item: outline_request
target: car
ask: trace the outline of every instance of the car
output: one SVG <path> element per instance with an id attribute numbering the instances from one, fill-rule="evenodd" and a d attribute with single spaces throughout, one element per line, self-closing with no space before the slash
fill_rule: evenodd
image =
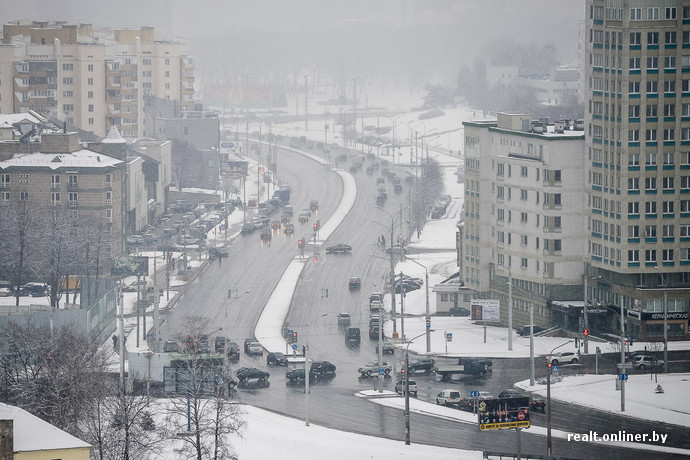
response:
<path id="1" fill-rule="evenodd" d="M 305 378 L 305 368 L 294 368 L 286 371 L 286 377 L 290 382 L 299 381 L 303 381 Z M 319 372 L 312 368 L 310 368 L 309 377 L 310 375 L 310 381 L 316 380 L 319 376 Z"/>
<path id="2" fill-rule="evenodd" d="M 342 312 L 338 314 L 338 325 L 341 326 L 349 326 L 351 322 L 351 317 L 350 313 L 346 313 Z"/>
<path id="3" fill-rule="evenodd" d="M 395 348 L 394 344 L 389 341 L 382 341 L 381 346 L 382 344 L 381 350 L 382 348 L 382 354 L 391 353 L 389 354 L 394 354 L 395 350 Z M 377 354 L 379 350 L 379 346 L 377 343 L 376 348 L 376 352 Z"/>
<path id="4" fill-rule="evenodd" d="M 415 380 L 410 379 L 407 383 L 409 390 L 409 394 L 414 397 L 417 397 L 419 387 L 418 386 Z M 396 381 L 395 388 L 395 392 L 399 394 L 404 395 L 404 391 L 406 386 L 406 383 L 404 379 L 400 379 Z"/>
<path id="5" fill-rule="evenodd" d="M 299 214 L 298 218 L 298 222 L 301 224 L 305 223 L 309 221 L 309 216 L 307 213 L 303 212 Z"/>
<path id="6" fill-rule="evenodd" d="M 376 206 L 382 207 L 381 206 L 385 205 L 387 198 L 387 197 L 386 193 L 378 193 L 376 197 Z"/>
<path id="7" fill-rule="evenodd" d="M 163 352 L 166 353 L 177 353 L 180 351 L 179 346 L 177 342 L 173 340 L 168 340 L 164 343 Z"/>
<path id="8" fill-rule="evenodd" d="M 288 223 L 290 224 L 285 225 L 284 233 L 287 235 L 293 235 L 294 233 L 294 224 Z"/>
<path id="9" fill-rule="evenodd" d="M 378 361 L 371 361 L 358 369 L 359 374 L 360 373 L 362 377 L 369 377 L 373 374 L 378 376 L 379 368 Z M 387 362 L 383 361 L 381 364 L 381 368 L 386 376 L 392 372 L 392 365 Z"/>
<path id="10" fill-rule="evenodd" d="M 631 363 L 633 363 L 635 360 L 637 356 L 642 356 L 647 355 L 650 353 L 648 351 L 644 350 L 637 350 L 629 353 L 627 357 L 627 361 Z"/>
<path id="11" fill-rule="evenodd" d="M 361 338 L 360 329 L 355 327 L 349 327 L 346 332 L 345 337 L 346 344 L 355 345 L 359 345 Z"/>
<path id="12" fill-rule="evenodd" d="M 450 316 L 454 316 L 463 317 L 470 316 L 470 311 L 463 307 L 455 306 L 450 308 L 448 312 Z"/>
<path id="13" fill-rule="evenodd" d="M 145 243 L 143 236 L 139 235 L 133 235 L 126 237 L 126 243 L 130 245 L 143 244 Z"/>
<path id="14" fill-rule="evenodd" d="M 530 398 L 530 409 L 537 409 L 541 411 L 542 413 L 545 412 L 546 402 L 544 399 L 539 396 L 535 395 L 531 395 Z"/>
<path id="15" fill-rule="evenodd" d="M 462 402 L 463 398 L 459 390 L 453 389 L 445 389 L 438 393 L 435 400 L 437 405 L 443 404 L 446 406 L 457 406 Z"/>
<path id="16" fill-rule="evenodd" d="M 267 356 L 266 361 L 267 365 L 280 365 L 287 366 L 288 362 L 287 358 L 284 353 L 278 352 L 270 352 Z"/>
<path id="17" fill-rule="evenodd" d="M 650 355 L 640 355 L 635 357 L 635 359 L 633 362 L 633 366 L 638 369 L 643 370 L 648 367 L 651 368 L 660 366 L 665 362 L 655 357 Z"/>
<path id="18" fill-rule="evenodd" d="M 408 370 L 411 374 L 412 373 L 423 371 L 424 373 L 428 373 L 432 372 L 435 364 L 435 360 L 430 358 L 420 358 L 409 363 Z"/>
<path id="19" fill-rule="evenodd" d="M 271 373 L 255 368 L 250 368 L 244 367 L 237 370 L 235 375 L 240 382 L 246 382 L 250 380 L 267 381 Z"/>
<path id="20" fill-rule="evenodd" d="M 257 341 L 253 339 L 246 339 L 244 346 L 246 355 L 247 354 L 254 354 L 263 355 L 263 349 L 260 343 Z"/>
<path id="21" fill-rule="evenodd" d="M 379 326 L 377 323 L 376 325 L 372 325 L 369 329 L 369 337 L 372 339 L 377 340 L 379 336 Z M 381 336 L 385 338 L 385 332 L 381 327 Z"/>
<path id="22" fill-rule="evenodd" d="M 523 393 L 519 390 L 515 389 L 505 389 L 498 394 L 499 399 L 524 397 Z"/>
<path id="23" fill-rule="evenodd" d="M 530 325 L 526 325 L 516 329 L 516 333 L 517 333 L 521 336 L 529 336 L 530 334 Z M 536 334 L 545 330 L 544 328 L 534 325 L 532 325 L 533 334 Z"/>
<path id="24" fill-rule="evenodd" d="M 329 254 L 348 254 L 352 251 L 352 247 L 349 245 L 341 243 L 335 245 L 327 247 L 326 249 L 326 253 Z"/>
<path id="25" fill-rule="evenodd" d="M 578 355 L 574 352 L 560 352 L 562 353 L 557 353 L 553 355 L 547 355 L 545 358 L 547 364 L 551 364 L 558 367 L 559 363 L 562 364 L 568 363 L 575 364 L 579 363 L 579 359 Z"/>
<path id="26" fill-rule="evenodd" d="M 224 336 L 216 336 L 214 340 L 214 349 L 216 353 L 224 353 L 227 341 L 227 338 Z"/>
<path id="27" fill-rule="evenodd" d="M 314 371 L 318 373 L 320 377 L 325 376 L 331 376 L 335 374 L 336 370 L 336 366 L 328 361 L 313 361 L 311 367 L 312 371 Z"/>
<path id="28" fill-rule="evenodd" d="M 350 277 L 348 283 L 349 289 L 350 291 L 359 290 L 361 287 L 361 279 L 358 277 Z"/>
<path id="29" fill-rule="evenodd" d="M 310 203 L 310 209 L 311 211 L 315 211 L 318 210 L 319 206 L 319 204 L 317 200 L 312 200 Z"/>
<path id="30" fill-rule="evenodd" d="M 222 247 L 214 247 L 209 249 L 209 259 L 213 260 L 214 259 L 218 258 L 218 259 L 229 256 L 229 252 L 226 248 Z"/>
<path id="31" fill-rule="evenodd" d="M 371 303 L 375 301 L 382 302 L 383 302 L 384 295 L 381 293 L 372 293 L 369 300 L 371 306 Z"/>
<path id="32" fill-rule="evenodd" d="M 228 342 L 226 345 L 226 350 L 227 356 L 229 361 L 235 363 L 239 361 L 240 357 L 240 350 L 239 345 L 235 342 Z"/>
<path id="33" fill-rule="evenodd" d="M 271 228 L 265 228 L 261 231 L 260 238 L 261 240 L 270 242 L 270 241 L 272 237 L 272 233 L 270 229 Z"/>
<path id="34" fill-rule="evenodd" d="M 271 229 L 274 230 L 280 230 L 281 226 L 281 221 L 273 220 L 275 221 L 271 221 Z"/>
<path id="35" fill-rule="evenodd" d="M 254 224 L 250 223 L 245 223 L 241 228 L 241 234 L 244 235 L 251 233 L 256 230 L 256 226 Z"/>

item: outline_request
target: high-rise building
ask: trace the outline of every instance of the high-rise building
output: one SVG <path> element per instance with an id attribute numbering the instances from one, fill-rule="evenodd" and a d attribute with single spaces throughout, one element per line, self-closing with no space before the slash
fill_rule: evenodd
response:
<path id="1" fill-rule="evenodd" d="M 592 305 L 589 320 L 590 326 L 638 337 L 662 337 L 665 312 L 668 336 L 687 335 L 690 292 L 690 0 L 587 0 L 585 40 L 585 153 L 587 202 L 586 227 L 589 242 L 585 256 L 585 272 L 587 276 L 587 298 Z"/>
<path id="2" fill-rule="evenodd" d="M 0 45 L 0 113 L 26 112 L 32 110 L 54 117 L 104 137 L 112 126 L 116 126 L 123 136 L 135 138 L 153 134 L 146 132 L 144 112 L 144 97 L 152 96 L 176 102 L 181 112 L 194 110 L 194 72 L 193 59 L 187 54 L 186 44 L 178 40 L 166 40 L 155 36 L 153 27 L 142 27 L 138 29 L 95 29 L 89 24 L 72 25 L 61 23 L 15 21 L 3 25 L 2 47 Z"/>

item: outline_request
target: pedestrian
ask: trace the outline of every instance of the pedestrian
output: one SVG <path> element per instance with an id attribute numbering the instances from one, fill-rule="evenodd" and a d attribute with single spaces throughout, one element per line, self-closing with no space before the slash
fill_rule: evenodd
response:
<path id="1" fill-rule="evenodd" d="M 381 235 L 382 246 L 386 247 L 385 246 L 385 239 L 384 235 Z"/>
<path id="2" fill-rule="evenodd" d="M 304 356 L 306 355 L 306 349 L 304 345 L 303 345 L 302 349 L 303 353 L 303 357 Z"/>
<path id="3" fill-rule="evenodd" d="M 118 343 L 118 338 L 116 334 L 115 334 L 112 336 L 113 346 L 116 350 Z"/>

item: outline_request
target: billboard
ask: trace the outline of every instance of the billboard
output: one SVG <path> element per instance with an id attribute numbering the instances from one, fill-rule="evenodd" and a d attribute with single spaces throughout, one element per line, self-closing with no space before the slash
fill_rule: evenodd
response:
<path id="1" fill-rule="evenodd" d="M 530 426 L 529 409 L 529 397 L 517 397 L 515 398 L 508 398 L 481 400 L 478 404 L 478 421 L 480 431 L 499 429 L 525 428 Z"/>
<path id="2" fill-rule="evenodd" d="M 500 322 L 500 301 L 497 299 L 471 299 L 471 320 L 484 320 L 488 322 Z"/>
<path id="3" fill-rule="evenodd" d="M 124 256 L 122 257 L 117 257 L 113 259 L 113 265 L 111 271 L 111 276 L 122 276 L 143 275 L 148 276 L 148 257 L 140 256 Z"/>

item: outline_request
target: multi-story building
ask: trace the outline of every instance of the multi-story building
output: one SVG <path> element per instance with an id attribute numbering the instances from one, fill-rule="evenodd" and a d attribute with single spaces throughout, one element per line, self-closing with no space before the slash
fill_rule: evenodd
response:
<path id="1" fill-rule="evenodd" d="M 551 301 L 582 299 L 583 252 L 586 244 L 582 219 L 584 203 L 583 168 L 584 133 L 565 123 L 547 124 L 533 122 L 531 116 L 499 113 L 497 121 L 464 122 L 465 138 L 465 211 L 461 237 L 463 259 L 462 264 L 462 280 L 467 287 L 474 289 L 479 297 L 501 298 L 501 323 L 507 324 L 508 284 L 512 284 L 514 324 L 528 324 L 529 302 L 533 303 L 535 324 L 546 325 L 554 321 L 550 309 Z M 574 328 L 572 324 L 561 324 L 566 328 Z"/>
<path id="2" fill-rule="evenodd" d="M 112 125 L 116 126 L 123 136 L 135 138 L 145 136 L 144 96 L 153 96 L 178 102 L 181 111 L 194 110 L 193 94 L 194 72 L 193 59 L 187 55 L 185 44 L 177 40 L 166 40 L 155 37 L 153 27 L 144 27 L 134 30 L 96 30 L 89 24 L 72 25 L 61 23 L 15 21 L 3 25 L 3 35 L 0 47 L 0 82 L 14 82 L 0 86 L 0 113 L 13 113 L 34 110 L 88 130 L 104 138 Z"/>
<path id="3" fill-rule="evenodd" d="M 11 158 L 0 162 L 0 206 L 26 202 L 31 210 L 38 213 L 46 209 L 61 209 L 66 211 L 71 219 L 97 218 L 105 223 L 104 227 L 109 234 L 112 256 L 121 255 L 123 246 L 123 201 L 124 161 L 83 148 L 75 133 L 43 133 L 41 139 L 39 152 L 16 154 Z"/>
<path id="4" fill-rule="evenodd" d="M 588 245 L 586 254 L 588 287 L 587 298 L 599 307 L 589 319 L 591 327 L 621 330 L 619 319 L 623 316 L 626 336 L 662 337 L 665 308 L 668 332 L 670 337 L 688 335 L 688 313 L 690 294 L 690 72 L 690 0 L 588 0 L 585 27 L 585 90 L 587 222 Z"/>

